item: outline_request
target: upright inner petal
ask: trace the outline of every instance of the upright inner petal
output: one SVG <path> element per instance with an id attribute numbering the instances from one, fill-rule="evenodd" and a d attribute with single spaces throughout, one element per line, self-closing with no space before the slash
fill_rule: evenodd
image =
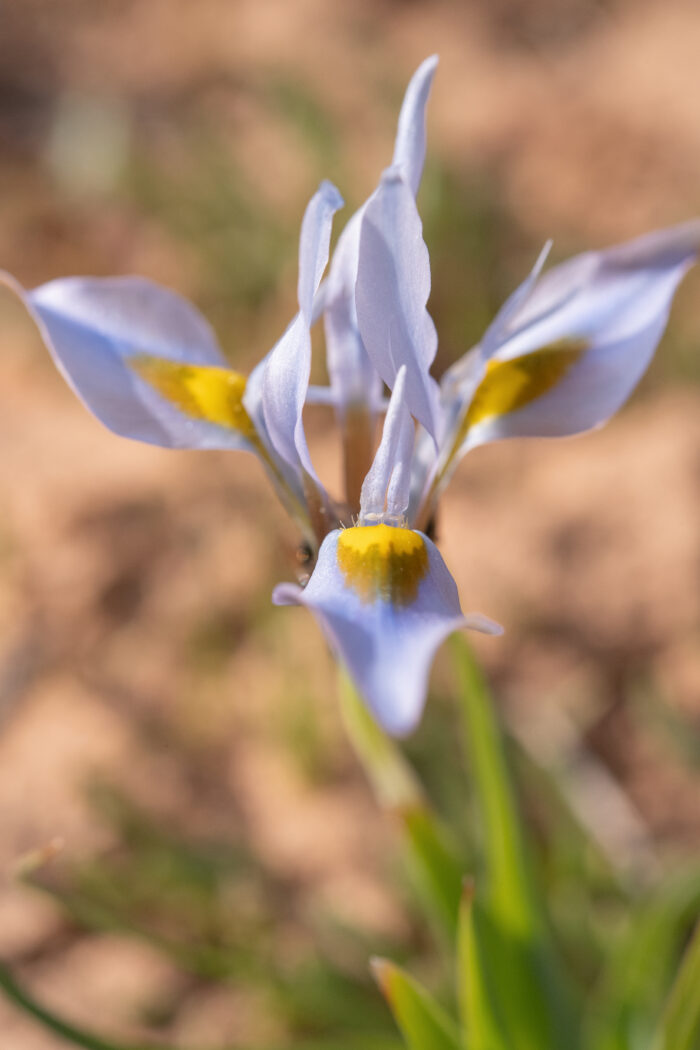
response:
<path id="1" fill-rule="evenodd" d="M 252 443 L 257 445 L 258 438 L 255 426 L 243 404 L 243 397 L 246 386 L 246 376 L 222 367 L 186 364 L 146 354 L 139 354 L 130 358 L 129 363 L 133 370 L 169 402 L 190 418 L 204 421 L 235 430 Z"/>
<path id="2" fill-rule="evenodd" d="M 418 533 L 405 528 L 380 524 L 348 528 L 339 533 L 337 548 L 338 563 L 346 583 L 359 597 L 363 603 L 372 603 L 379 600 L 401 607 L 412 604 L 416 600 L 420 584 L 428 570 L 428 554 L 423 537 Z"/>

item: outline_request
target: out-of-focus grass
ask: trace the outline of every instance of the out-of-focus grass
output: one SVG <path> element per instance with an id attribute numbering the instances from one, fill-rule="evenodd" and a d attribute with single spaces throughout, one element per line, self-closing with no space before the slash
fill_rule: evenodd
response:
<path id="1" fill-rule="evenodd" d="M 311 929 L 301 920 L 300 887 L 271 874 L 238 836 L 235 841 L 197 840 L 177 832 L 128 799 L 115 785 L 93 783 L 89 796 L 94 809 L 116 838 L 116 846 L 107 853 L 47 875 L 34 876 L 32 882 L 59 903 L 70 919 L 82 930 L 119 933 L 140 938 L 163 953 L 194 981 L 234 983 L 239 994 L 251 989 L 264 994 L 270 1009 L 284 1024 L 291 1036 L 391 1033 L 390 1025 L 367 971 L 366 960 L 377 947 L 377 937 L 370 938 L 360 930 L 327 921 L 319 914 L 312 918 Z M 177 1010 L 161 1000 L 145 1006 L 144 1020 L 156 1026 L 169 1024 Z M 290 931 L 305 947 L 288 954 L 279 947 Z M 382 949 L 406 955 L 406 946 L 385 939 Z"/>
<path id="2" fill-rule="evenodd" d="M 280 277 L 294 251 L 294 234 L 249 185 L 238 167 L 232 163 L 222 144 L 204 132 L 193 130 L 180 145 L 185 152 L 181 165 L 174 166 L 144 153 L 134 160 L 126 182 L 126 192 L 136 206 L 191 250 L 193 245 L 201 268 L 200 300 L 214 322 L 219 321 L 225 335 L 233 328 L 236 321 L 269 308 L 277 291 Z M 240 349 L 233 340 L 224 347 L 235 363 Z"/>
<path id="3" fill-rule="evenodd" d="M 298 135 L 302 150 L 309 153 L 328 178 L 338 178 L 338 162 L 340 143 L 340 135 L 336 124 L 316 94 L 305 85 L 294 73 L 272 70 L 267 78 L 263 89 L 268 106 L 285 120 Z"/>

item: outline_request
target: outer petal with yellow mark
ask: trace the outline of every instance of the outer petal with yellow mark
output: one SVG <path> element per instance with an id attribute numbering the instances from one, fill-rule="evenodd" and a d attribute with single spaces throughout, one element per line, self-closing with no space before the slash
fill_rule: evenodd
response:
<path id="1" fill-rule="evenodd" d="M 463 616 L 455 583 L 435 545 L 422 533 L 382 524 L 356 527 L 330 533 L 323 542 L 315 569 L 305 589 L 287 583 L 276 587 L 273 598 L 276 604 L 302 604 L 313 612 L 338 658 L 346 665 L 356 685 L 380 724 L 393 734 L 402 735 L 414 729 L 420 719 L 426 696 L 429 673 L 435 651 L 448 634 L 464 626 L 490 633 L 500 633 L 500 627 L 481 616 Z"/>
<path id="2" fill-rule="evenodd" d="M 1 278 L 20 296 L 32 316 L 60 372 L 86 406 L 113 432 L 134 439 L 171 448 L 244 448 L 258 451 L 258 437 L 242 402 L 246 378 L 228 368 L 213 331 L 197 310 L 178 295 L 148 280 L 139 277 L 97 278 L 76 277 L 54 280 L 27 293 L 8 274 Z"/>
<path id="3" fill-rule="evenodd" d="M 542 257 L 532 274 L 499 314 L 481 343 L 482 374 L 475 384 L 473 368 L 465 382 L 468 401 L 453 446 L 457 456 L 480 443 L 516 436 L 566 436 L 603 424 L 623 405 L 646 370 L 666 326 L 673 296 L 680 282 L 700 251 L 700 222 L 694 221 L 642 237 L 604 251 L 585 253 L 539 276 Z M 454 386 L 454 370 L 443 381 L 443 392 Z"/>

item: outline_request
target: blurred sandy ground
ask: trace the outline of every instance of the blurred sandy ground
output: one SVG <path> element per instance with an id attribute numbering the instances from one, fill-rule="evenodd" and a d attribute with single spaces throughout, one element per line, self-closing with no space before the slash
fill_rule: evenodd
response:
<path id="1" fill-rule="evenodd" d="M 368 193 L 391 152 L 393 126 L 404 83 L 419 60 L 435 50 L 442 58 L 430 106 L 431 174 L 425 192 L 433 215 L 436 315 L 450 301 L 444 360 L 463 351 L 496 302 L 523 275 L 544 238 L 554 236 L 561 252 L 600 245 L 697 214 L 700 201 L 700 122 L 697 103 L 700 8 L 690 0 L 490 0 L 484 3 L 173 0 L 5 0 L 0 5 L 0 240 L 3 264 L 29 286 L 64 273 L 143 273 L 194 298 L 214 320 L 232 360 L 245 369 L 271 345 L 293 310 L 296 229 L 305 203 L 324 174 L 334 178 L 353 205 Z M 0 392 L 0 865 L 0 947 L 54 1003 L 86 1022 L 97 1017 L 122 1032 L 164 994 L 179 1002 L 165 1032 L 184 1041 L 275 1038 L 275 1021 L 253 1003 L 205 986 L 186 987 L 155 951 L 118 934 L 82 935 L 42 898 L 12 883 L 16 858 L 60 835 L 72 862 L 115 849 L 115 831 L 86 798 L 85 784 L 96 774 L 185 834 L 244 839 L 267 871 L 295 886 L 279 935 L 292 953 L 310 911 L 326 908 L 381 935 L 400 935 L 407 921 L 385 888 L 391 842 L 345 747 L 335 711 L 333 667 L 307 615 L 267 607 L 272 583 L 291 576 L 295 537 L 278 512 L 255 465 L 237 456 L 174 454 L 130 444 L 102 431 L 62 385 L 19 307 L 6 295 L 0 302 L 4 369 Z M 700 341 L 699 276 L 691 273 L 676 302 L 672 332 L 638 398 L 608 429 L 579 440 L 502 446 L 479 451 L 463 465 L 440 522 L 443 549 L 467 608 L 479 609 L 506 624 L 506 638 L 479 646 L 514 722 L 541 752 L 565 757 L 568 743 L 588 745 L 661 849 L 686 849 L 699 843 L 698 754 L 682 726 L 700 721 Z M 41 1050 L 59 1045 L 0 1003 L 0 1032 L 16 1050 Z M 338 458 L 321 419 L 310 422 L 319 468 L 334 477 Z M 450 207 L 461 200 L 465 247 L 450 232 Z M 439 660 L 435 681 L 448 685 L 446 664 Z"/>

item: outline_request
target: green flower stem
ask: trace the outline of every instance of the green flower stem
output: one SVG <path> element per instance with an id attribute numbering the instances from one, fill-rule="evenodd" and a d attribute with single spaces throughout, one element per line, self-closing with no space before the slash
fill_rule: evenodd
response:
<path id="1" fill-rule="evenodd" d="M 372 787 L 379 805 L 395 818 L 401 831 L 405 854 L 413 872 L 417 886 L 440 932 L 449 944 L 455 941 L 463 872 L 463 866 L 458 849 L 449 830 L 434 812 L 413 769 L 396 743 L 387 736 L 377 724 L 345 672 L 341 672 L 340 686 L 341 712 L 349 739 Z"/>

